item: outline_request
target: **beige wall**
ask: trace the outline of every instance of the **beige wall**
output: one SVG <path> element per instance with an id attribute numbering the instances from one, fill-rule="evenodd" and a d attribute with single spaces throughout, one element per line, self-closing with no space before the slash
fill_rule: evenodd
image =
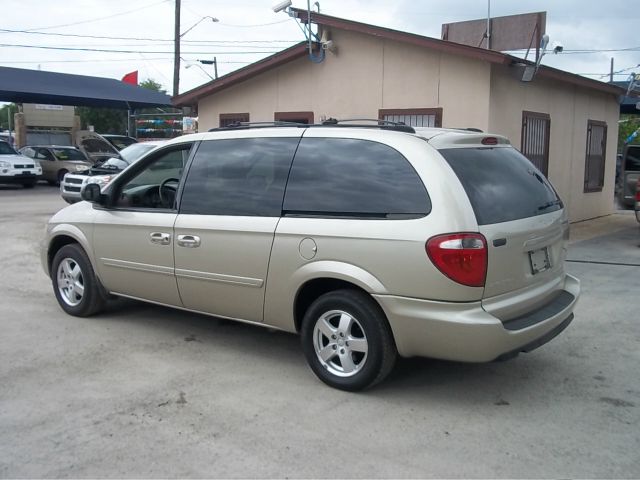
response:
<path id="1" fill-rule="evenodd" d="M 490 66 L 485 62 L 459 58 L 392 41 L 372 41 L 370 36 L 344 31 L 332 31 L 332 39 L 338 48 L 337 54 L 328 53 L 324 62 L 316 64 L 304 57 L 252 79 L 201 100 L 198 106 L 199 126 L 201 130 L 217 127 L 220 113 L 239 113 L 250 112 L 250 121 L 272 121 L 276 111 L 314 111 L 316 121 L 326 118 L 377 118 L 379 108 L 443 108 L 443 126 L 487 128 L 490 80 Z"/>
<path id="2" fill-rule="evenodd" d="M 615 161 L 618 130 L 619 106 L 614 96 L 536 77 L 533 82 L 526 83 L 516 79 L 509 67 L 494 65 L 492 71 L 489 124 L 489 130 L 509 137 L 514 145 L 520 149 L 523 110 L 550 114 L 550 125 L 549 178 L 567 205 L 571 222 L 613 213 L 614 201 Z M 584 181 L 587 127 L 587 120 L 599 120 L 607 123 L 608 129 L 604 187 L 601 192 L 583 193 Z"/>
<path id="3" fill-rule="evenodd" d="M 324 62 L 316 64 L 304 57 L 201 100 L 198 104 L 200 131 L 218 126 L 220 113 L 250 113 L 250 121 L 273 121 L 275 112 L 313 111 L 316 123 L 325 118 L 377 118 L 379 109 L 425 108 L 442 107 L 444 127 L 472 127 L 505 135 L 519 148 L 523 110 L 548 113 L 551 118 L 549 177 L 568 207 L 571 222 L 612 213 L 617 135 L 618 105 L 614 96 L 538 78 L 527 84 L 514 77 L 511 68 L 481 61 L 433 51 L 399 42 L 377 39 L 358 33 L 334 30 L 330 35 L 338 49 L 337 54 L 328 53 Z M 605 187 L 602 192 L 583 193 L 587 119 L 605 121 L 608 126 L 607 158 L 605 168 Z"/>

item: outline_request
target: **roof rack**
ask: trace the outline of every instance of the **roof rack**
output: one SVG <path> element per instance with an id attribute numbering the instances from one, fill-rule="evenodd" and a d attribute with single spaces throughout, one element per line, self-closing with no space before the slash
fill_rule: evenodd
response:
<path id="1" fill-rule="evenodd" d="M 334 118 L 330 118 L 322 122 L 321 126 L 353 127 L 368 128 L 376 128 L 385 129 L 410 133 L 417 133 L 413 127 L 409 126 L 402 122 L 394 122 L 380 119 L 360 118 L 345 119 L 339 120 Z M 373 122 L 371 123 L 358 123 L 354 124 L 350 122 Z"/>
<path id="2" fill-rule="evenodd" d="M 207 131 L 211 132 L 226 131 L 242 129 L 281 127 L 315 128 L 322 127 L 346 127 L 369 128 L 374 128 L 397 131 L 408 133 L 416 133 L 414 128 L 401 122 L 394 122 L 377 119 L 350 119 L 338 120 L 334 118 L 330 118 L 319 124 L 308 124 L 295 122 L 279 121 L 257 122 L 235 122 L 223 127 L 212 128 Z M 350 123 L 352 122 L 373 122 L 371 123 Z"/>
<path id="3" fill-rule="evenodd" d="M 220 131 L 224 131 L 242 129 L 260 128 L 281 127 L 308 127 L 309 125 L 302 123 L 297 122 L 279 121 L 265 121 L 263 122 L 234 122 L 227 125 L 223 127 L 212 128 L 208 130 L 209 132 Z"/>

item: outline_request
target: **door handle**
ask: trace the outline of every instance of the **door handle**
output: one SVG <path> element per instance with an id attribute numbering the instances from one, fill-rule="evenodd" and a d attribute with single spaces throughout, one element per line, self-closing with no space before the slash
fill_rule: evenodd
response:
<path id="1" fill-rule="evenodd" d="M 194 248 L 199 247 L 201 242 L 200 237 L 193 235 L 178 235 L 177 240 L 177 245 L 188 248 Z"/>
<path id="2" fill-rule="evenodd" d="M 167 233 L 157 232 L 152 232 L 151 234 L 150 232 L 150 237 L 151 243 L 153 243 L 163 245 L 167 245 L 169 244 L 171 239 L 171 235 Z"/>

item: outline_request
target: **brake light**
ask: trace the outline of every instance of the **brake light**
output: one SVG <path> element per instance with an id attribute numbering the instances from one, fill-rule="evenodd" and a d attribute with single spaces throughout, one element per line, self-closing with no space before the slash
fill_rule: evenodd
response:
<path id="1" fill-rule="evenodd" d="M 636 202 L 640 202 L 640 179 L 639 177 L 636 187 L 636 191 L 635 198 Z"/>
<path id="2" fill-rule="evenodd" d="M 487 243 L 483 235 L 476 233 L 457 233 L 435 236 L 428 240 L 426 244 L 426 251 L 433 264 L 445 275 L 454 281 L 463 285 L 477 287 L 483 287 L 485 283 L 488 257 Z"/>
<path id="3" fill-rule="evenodd" d="M 484 137 L 481 141 L 482 145 L 497 145 L 498 143 L 498 139 L 495 137 Z"/>

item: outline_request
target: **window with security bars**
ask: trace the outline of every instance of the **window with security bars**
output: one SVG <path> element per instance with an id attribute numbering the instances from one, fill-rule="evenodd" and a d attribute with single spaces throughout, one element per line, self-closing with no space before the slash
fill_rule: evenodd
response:
<path id="1" fill-rule="evenodd" d="M 409 126 L 418 127 L 442 127 L 442 108 L 420 108 L 418 109 L 380 109 L 378 118 L 382 120 L 399 123 L 403 123 Z"/>
<path id="2" fill-rule="evenodd" d="M 593 192 L 602 191 L 604 184 L 606 149 L 607 126 L 605 122 L 589 120 L 587 126 L 587 134 L 584 183 L 584 192 Z"/>
<path id="3" fill-rule="evenodd" d="M 219 127 L 226 127 L 236 123 L 245 122 L 249 122 L 249 113 L 227 113 L 225 114 L 220 114 L 219 119 Z"/>
<path id="4" fill-rule="evenodd" d="M 549 148 L 550 128 L 550 117 L 548 114 L 524 111 L 522 123 L 521 150 L 522 154 L 526 156 L 545 176 L 548 176 Z"/>

